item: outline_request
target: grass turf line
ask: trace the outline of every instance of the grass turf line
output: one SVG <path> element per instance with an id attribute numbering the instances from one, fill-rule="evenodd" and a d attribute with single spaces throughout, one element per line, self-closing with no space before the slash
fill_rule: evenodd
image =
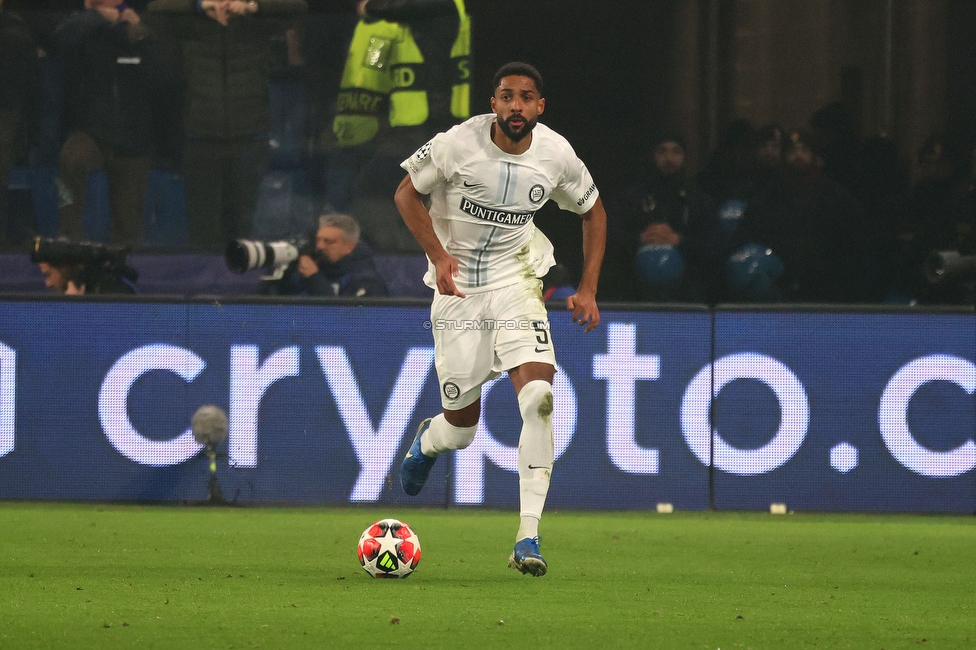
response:
<path id="1" fill-rule="evenodd" d="M 960 648 L 976 646 L 972 576 L 976 574 L 972 517 L 734 513 L 546 513 L 541 546 L 551 572 L 538 580 L 506 568 L 517 520 L 515 513 L 479 510 L 408 510 L 396 508 L 197 508 L 0 502 L 0 648 L 368 648 L 549 647 L 736 648 Z M 416 574 L 403 581 L 373 580 L 359 567 L 354 548 L 361 532 L 374 520 L 389 516 L 405 519 L 419 534 L 424 554 Z"/>

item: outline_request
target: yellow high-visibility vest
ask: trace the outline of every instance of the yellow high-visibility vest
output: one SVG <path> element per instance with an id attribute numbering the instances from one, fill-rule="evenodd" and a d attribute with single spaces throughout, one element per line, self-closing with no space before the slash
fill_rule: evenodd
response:
<path id="1" fill-rule="evenodd" d="M 361 19 L 355 29 L 348 53 L 338 94 L 333 129 L 339 146 L 347 147 L 365 143 L 374 138 L 379 129 L 379 118 L 386 106 L 386 100 L 393 87 L 393 82 L 390 69 L 394 46 L 402 29 L 400 25 L 385 21 L 368 22 Z"/>
<path id="2" fill-rule="evenodd" d="M 370 22 L 360 21 L 353 36 L 340 88 L 334 128 L 339 146 L 352 146 L 370 141 L 377 133 L 384 103 L 388 99 L 388 120 L 391 127 L 420 126 L 431 118 L 424 58 L 409 26 L 383 21 Z M 452 70 L 450 114 L 458 122 L 470 117 L 471 23 L 462 0 L 454 0 L 460 20 L 457 34 L 450 53 Z"/>

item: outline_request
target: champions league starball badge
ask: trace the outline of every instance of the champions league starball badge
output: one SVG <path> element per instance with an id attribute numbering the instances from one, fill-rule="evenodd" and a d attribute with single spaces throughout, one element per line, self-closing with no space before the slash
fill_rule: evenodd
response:
<path id="1" fill-rule="evenodd" d="M 421 161 L 427 158 L 430 152 L 432 146 L 432 142 L 428 142 L 415 152 L 414 157 L 416 161 Z"/>

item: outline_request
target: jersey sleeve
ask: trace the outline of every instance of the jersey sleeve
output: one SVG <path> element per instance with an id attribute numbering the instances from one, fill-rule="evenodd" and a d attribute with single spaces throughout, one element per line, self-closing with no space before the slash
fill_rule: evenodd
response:
<path id="1" fill-rule="evenodd" d="M 568 148 L 565 168 L 561 180 L 551 193 L 551 197 L 561 209 L 579 214 L 583 214 L 591 209 L 595 203 L 599 193 L 593 180 L 588 170 L 582 161 L 573 153 L 572 148 Z"/>
<path id="2" fill-rule="evenodd" d="M 410 176 L 414 186 L 420 194 L 430 194 L 436 186 L 446 181 L 450 174 L 447 168 L 449 156 L 449 142 L 446 133 L 440 133 L 421 147 L 400 165 Z"/>

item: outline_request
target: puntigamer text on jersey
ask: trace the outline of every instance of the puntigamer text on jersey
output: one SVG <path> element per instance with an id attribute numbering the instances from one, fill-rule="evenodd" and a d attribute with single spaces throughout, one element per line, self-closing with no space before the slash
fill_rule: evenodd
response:
<path id="1" fill-rule="evenodd" d="M 515 225 L 526 225 L 532 219 L 535 213 L 531 212 L 524 213 L 510 212 L 489 208 L 475 203 L 463 196 L 460 202 L 459 209 L 465 213 L 471 216 L 496 223 Z"/>

